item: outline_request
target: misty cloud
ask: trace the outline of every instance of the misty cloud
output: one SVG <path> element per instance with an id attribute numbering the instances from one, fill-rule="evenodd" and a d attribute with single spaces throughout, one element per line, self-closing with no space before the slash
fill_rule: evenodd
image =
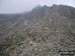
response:
<path id="1" fill-rule="evenodd" d="M 62 4 L 71 6 L 75 7 L 75 2 L 74 4 L 75 0 L 0 0 L 0 13 L 17 13 L 25 11 L 28 11 L 35 7 L 35 6 L 40 4 L 41 5 L 45 5 L 45 4 L 49 6 L 51 6 L 53 4 Z"/>

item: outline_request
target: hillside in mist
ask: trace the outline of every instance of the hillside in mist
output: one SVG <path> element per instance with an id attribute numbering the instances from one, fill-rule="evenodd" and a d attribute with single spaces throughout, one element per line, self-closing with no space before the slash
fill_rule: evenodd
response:
<path id="1" fill-rule="evenodd" d="M 5 15 L 7 14 L 0 14 L 0 56 L 9 56 L 7 55 L 12 56 L 58 56 L 59 49 L 60 50 L 67 50 L 72 51 L 70 50 L 75 50 L 75 8 L 69 6 L 63 5 L 54 5 L 50 7 L 49 7 L 45 5 L 46 6 L 37 6 L 29 12 L 28 13 L 18 14 L 12 15 L 14 14 L 8 15 L 10 14 Z"/>

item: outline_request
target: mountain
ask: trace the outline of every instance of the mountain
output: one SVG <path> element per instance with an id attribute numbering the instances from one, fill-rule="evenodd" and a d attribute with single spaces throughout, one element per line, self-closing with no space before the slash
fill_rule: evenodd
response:
<path id="1" fill-rule="evenodd" d="M 65 51 L 70 51 L 75 50 L 75 8 L 65 5 L 54 5 L 50 7 L 49 7 L 45 5 L 46 6 L 39 6 L 41 5 L 37 6 L 29 12 L 27 13 L 12 15 L 12 14 L 10 15 L 0 14 L 0 56 L 57 56 L 60 54 L 58 53 L 60 50 Z"/>

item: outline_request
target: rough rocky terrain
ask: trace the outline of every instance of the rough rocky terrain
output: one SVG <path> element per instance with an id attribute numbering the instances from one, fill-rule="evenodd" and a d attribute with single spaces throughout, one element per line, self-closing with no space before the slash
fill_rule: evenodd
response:
<path id="1" fill-rule="evenodd" d="M 75 8 L 69 6 L 63 5 L 54 5 L 50 7 L 49 7 L 45 5 L 46 6 L 38 6 L 31 11 L 30 12 L 17 15 L 0 15 L 0 56 L 58 56 L 59 52 L 58 54 L 59 50 L 66 50 L 68 51 L 75 50 Z"/>

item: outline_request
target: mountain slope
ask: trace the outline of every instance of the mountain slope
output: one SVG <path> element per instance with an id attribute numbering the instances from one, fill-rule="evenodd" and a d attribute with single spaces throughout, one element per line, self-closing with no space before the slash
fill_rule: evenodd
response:
<path id="1" fill-rule="evenodd" d="M 59 49 L 60 50 L 75 50 L 75 8 L 69 7 L 71 6 L 61 5 L 53 5 L 52 7 L 44 6 L 38 6 L 35 8 L 30 12 L 26 14 L 22 14 L 18 16 L 15 16 L 18 18 L 14 18 L 14 15 L 12 19 L 12 20 L 9 21 L 8 19 L 6 22 L 0 24 L 6 25 L 9 23 L 7 22 L 12 23 L 6 27 L 7 26 L 3 26 L 6 28 L 4 30 L 2 26 L 1 28 L 0 26 L 0 29 L 3 29 L 2 31 L 4 32 L 0 32 L 0 37 L 1 35 L 0 39 L 3 41 L 0 43 L 1 48 L 0 46 L 0 54 L 1 56 L 3 55 L 7 56 L 5 55 L 9 56 L 7 55 L 12 56 L 58 56 Z M 4 40 L 4 42 L 2 38 L 6 39 Z M 13 22 L 13 23 L 10 22 L 14 21 Z"/>

